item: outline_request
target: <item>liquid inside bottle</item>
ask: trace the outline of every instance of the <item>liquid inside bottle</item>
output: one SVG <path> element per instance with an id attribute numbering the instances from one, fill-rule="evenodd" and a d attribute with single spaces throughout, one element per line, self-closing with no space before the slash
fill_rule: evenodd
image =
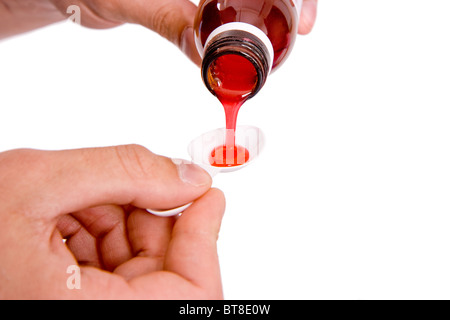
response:
<path id="1" fill-rule="evenodd" d="M 219 27 L 232 22 L 239 22 L 248 24 L 254 26 L 263 32 L 269 39 L 273 47 L 274 52 L 273 65 L 273 69 L 277 68 L 285 61 L 292 49 L 295 42 L 297 32 L 299 15 L 302 1 L 294 0 L 207 0 L 199 2 L 199 10 L 194 25 L 196 43 L 199 53 L 203 55 L 208 37 Z"/>

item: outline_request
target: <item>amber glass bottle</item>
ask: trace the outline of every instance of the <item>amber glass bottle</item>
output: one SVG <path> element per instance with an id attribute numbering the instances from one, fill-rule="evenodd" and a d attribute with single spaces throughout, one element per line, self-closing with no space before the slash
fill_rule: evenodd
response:
<path id="1" fill-rule="evenodd" d="M 283 63 L 291 51 L 296 37 L 302 0 L 205 0 L 200 2 L 194 25 L 196 43 L 198 51 L 203 59 L 202 66 L 202 76 L 207 88 L 223 102 L 227 99 L 244 101 L 254 96 L 264 85 L 269 74 Z"/>

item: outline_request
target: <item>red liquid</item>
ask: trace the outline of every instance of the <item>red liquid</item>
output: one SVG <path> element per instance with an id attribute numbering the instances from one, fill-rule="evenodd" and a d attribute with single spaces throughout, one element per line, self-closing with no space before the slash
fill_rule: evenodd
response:
<path id="1" fill-rule="evenodd" d="M 220 57 L 211 64 L 208 74 L 210 84 L 216 96 L 222 104 L 224 108 L 226 117 L 226 129 L 231 130 L 235 130 L 237 117 L 240 108 L 250 95 L 257 84 L 258 78 L 256 69 L 248 59 L 236 54 L 228 54 Z"/>
<path id="2" fill-rule="evenodd" d="M 226 118 L 226 140 L 225 145 L 215 148 L 211 153 L 209 160 L 212 166 L 227 167 L 241 165 L 245 163 L 249 160 L 249 152 L 244 147 L 235 145 L 235 135 L 237 116 L 240 108 L 250 95 L 255 87 L 258 80 L 257 72 L 254 66 L 248 59 L 236 54 L 228 54 L 220 57 L 214 61 L 209 70 L 209 74 L 211 86 L 215 94 L 224 107 Z"/>
<path id="3" fill-rule="evenodd" d="M 210 153 L 209 161 L 212 166 L 221 167 L 231 167 L 245 164 L 249 159 L 249 151 L 241 146 L 231 145 L 229 148 L 226 144 L 222 146 L 218 146 Z"/>
<path id="4" fill-rule="evenodd" d="M 295 6 L 291 0 L 229 0 L 225 1 L 219 0 L 207 0 L 201 2 L 199 6 L 199 13 L 194 24 L 194 28 L 196 31 L 196 40 L 203 48 L 207 39 L 213 30 L 226 23 L 235 22 L 243 22 L 251 24 L 262 30 L 268 37 L 271 41 L 274 49 L 274 53 L 273 70 L 277 67 L 286 59 L 292 48 L 294 43 L 297 31 L 297 15 Z"/>
<path id="5" fill-rule="evenodd" d="M 290 0 L 226 0 L 203 0 L 199 5 L 199 12 L 193 25 L 196 32 L 196 40 L 199 47 L 204 48 L 207 39 L 212 32 L 221 25 L 232 22 L 242 22 L 251 24 L 257 27 L 265 33 L 271 41 L 274 51 L 274 58 L 272 70 L 279 66 L 287 57 L 295 40 L 297 29 L 297 15 L 294 3 Z M 225 145 L 217 147 L 211 152 L 210 163 L 215 166 L 232 166 L 241 165 L 249 160 L 248 150 L 240 146 L 235 146 L 235 133 L 237 117 L 240 108 L 253 92 L 258 82 L 258 74 L 253 64 L 247 59 L 237 54 L 226 54 L 216 59 L 209 67 L 207 80 L 213 92 L 221 102 L 225 110 L 227 134 Z M 245 156 L 239 157 L 240 153 Z"/>

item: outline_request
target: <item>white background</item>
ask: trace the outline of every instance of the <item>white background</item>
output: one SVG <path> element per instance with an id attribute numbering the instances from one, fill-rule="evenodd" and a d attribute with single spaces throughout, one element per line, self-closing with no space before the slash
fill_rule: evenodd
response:
<path id="1" fill-rule="evenodd" d="M 242 171 L 216 177 L 214 185 L 224 191 L 227 197 L 227 208 L 219 240 L 219 251 L 226 299 L 391 299 L 450 298 L 450 6 L 449 0 L 320 0 L 318 19 L 312 35 L 299 37 L 291 57 L 269 80 L 263 90 L 242 108 L 238 123 L 254 125 L 263 129 L 268 139 L 267 148 L 256 163 Z M 186 147 L 192 137 L 224 125 L 223 108 L 203 85 L 199 70 L 170 43 L 143 27 L 130 25 L 103 31 L 85 29 L 71 23 L 66 22 L 0 42 L 0 151 L 20 147 L 57 149 L 137 143 L 166 156 L 188 158 Z"/>

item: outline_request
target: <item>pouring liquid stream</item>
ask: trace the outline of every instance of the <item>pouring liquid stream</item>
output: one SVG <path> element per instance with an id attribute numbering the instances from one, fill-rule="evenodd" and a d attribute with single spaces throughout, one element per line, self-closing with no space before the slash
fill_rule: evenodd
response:
<path id="1" fill-rule="evenodd" d="M 226 130 L 225 145 L 217 146 L 210 154 L 209 161 L 212 166 L 221 167 L 230 167 L 245 164 L 250 158 L 249 152 L 246 148 L 235 143 L 235 137 L 237 118 L 240 108 L 250 96 L 254 89 L 258 80 L 257 72 L 254 66 L 249 60 L 242 56 L 237 54 L 228 54 L 220 57 L 211 65 L 210 72 L 212 88 L 217 98 L 222 104 L 224 108 L 226 119 Z"/>
<path id="2" fill-rule="evenodd" d="M 235 137 L 238 112 L 241 107 L 251 95 L 257 83 L 258 79 L 257 71 L 251 62 L 244 57 L 237 54 L 229 54 L 219 57 L 211 66 L 209 72 L 210 82 L 216 96 L 223 105 L 226 117 L 225 143 L 214 148 L 209 155 L 209 164 L 214 167 L 218 167 L 223 169 L 238 168 L 250 161 L 250 152 L 243 146 L 237 145 Z M 173 216 L 182 212 L 193 203 L 190 203 L 180 207 L 168 210 L 146 210 L 157 216 Z"/>

